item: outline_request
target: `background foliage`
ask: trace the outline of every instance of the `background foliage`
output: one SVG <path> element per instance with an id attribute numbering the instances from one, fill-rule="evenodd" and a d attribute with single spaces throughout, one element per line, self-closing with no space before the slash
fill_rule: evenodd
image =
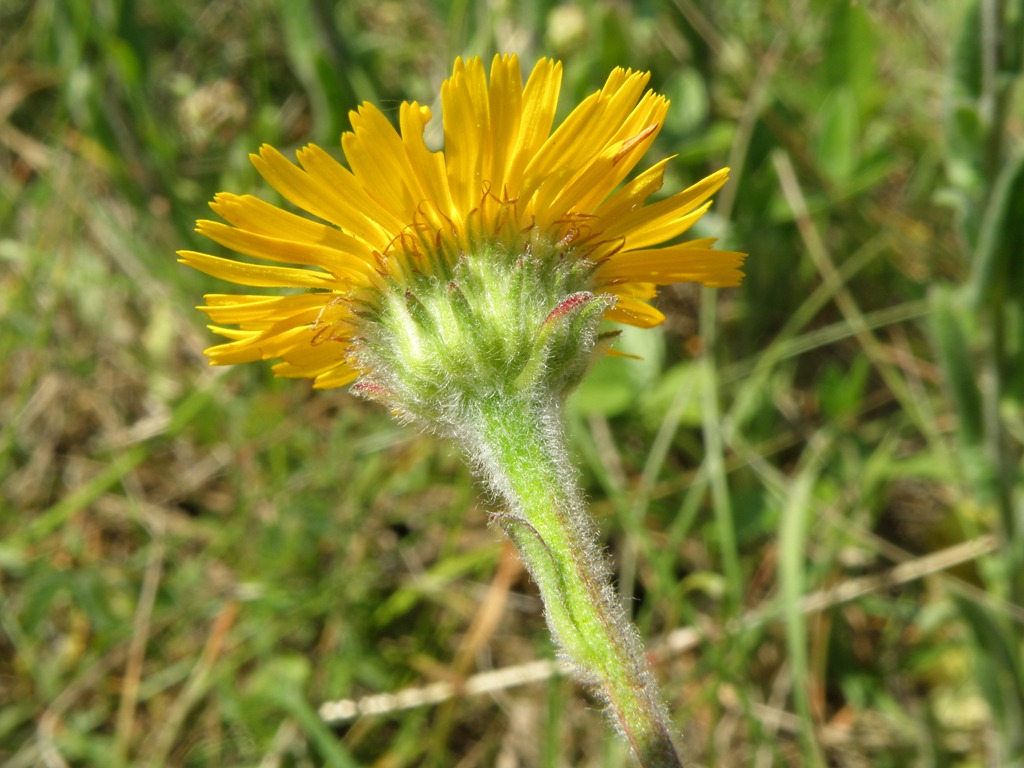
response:
<path id="1" fill-rule="evenodd" d="M 1021 78 L 1024 1 L 644 0 L 640 1 L 240 0 L 3 0 L 0 4 L 0 726 L 0 759 L 6 766 L 624 766 L 627 760 L 586 694 L 561 678 L 329 726 L 316 715 L 321 702 L 403 689 L 551 657 L 535 591 L 487 521 L 487 508 L 456 455 L 343 392 L 314 393 L 302 382 L 272 380 L 266 365 L 211 371 L 200 353 L 212 340 L 193 306 L 215 282 L 174 264 L 174 249 L 209 246 L 190 231 L 216 190 L 268 194 L 246 157 L 264 141 L 289 151 L 310 140 L 333 148 L 356 103 L 370 99 L 394 115 L 403 98 L 432 104 L 455 56 L 517 51 L 526 62 L 545 54 L 565 60 L 565 109 L 621 65 L 652 70 L 652 85 L 674 101 L 655 154 L 677 154 L 666 190 L 728 163 L 734 175 L 702 229 L 751 254 L 743 287 L 715 294 L 685 287 L 664 293 L 665 328 L 623 337 L 642 361 L 606 360 L 572 402 L 572 434 L 591 501 L 642 629 L 696 765 L 1024 766 L 1024 480 L 1024 112 L 1013 96 Z"/>

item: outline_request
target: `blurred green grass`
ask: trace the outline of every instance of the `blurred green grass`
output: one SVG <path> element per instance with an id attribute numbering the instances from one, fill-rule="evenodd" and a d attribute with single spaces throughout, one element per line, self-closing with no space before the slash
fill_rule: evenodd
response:
<path id="1" fill-rule="evenodd" d="M 310 140 L 333 148 L 353 106 L 370 99 L 392 114 L 404 98 L 432 104 L 455 55 L 552 55 L 565 60 L 565 109 L 621 65 L 651 70 L 653 86 L 674 100 L 655 153 L 675 155 L 667 190 L 728 163 L 734 175 L 702 229 L 751 254 L 744 286 L 716 294 L 687 287 L 664 292 L 665 328 L 623 337 L 643 361 L 605 360 L 574 399 L 570 419 L 584 481 L 639 625 L 653 645 L 691 626 L 705 639 L 659 656 L 658 670 L 696 765 L 975 766 L 1024 765 L 1024 479 L 1024 172 L 1020 88 L 1024 2 L 1010 2 L 580 2 L 227 2 L 8 0 L 0 5 L 0 759 L 4 765 L 626 766 L 626 758 L 585 693 L 561 679 L 330 726 L 316 716 L 321 702 L 403 689 L 552 656 L 535 592 L 487 522 L 487 506 L 451 448 L 393 424 L 385 414 L 342 392 L 312 393 L 303 382 L 272 380 L 265 365 L 211 371 L 200 353 L 212 341 L 193 306 L 216 282 L 174 264 L 176 248 L 210 248 L 190 231 L 217 190 L 268 194 L 246 157 L 264 141 L 289 151 Z M 807 612 L 800 597 L 900 565 L 903 579 Z M 967 561 L 933 568 L 928 558 L 975 541 Z"/>

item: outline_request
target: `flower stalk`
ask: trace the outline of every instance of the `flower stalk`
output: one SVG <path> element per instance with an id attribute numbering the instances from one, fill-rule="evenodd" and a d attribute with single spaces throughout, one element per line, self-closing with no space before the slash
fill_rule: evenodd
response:
<path id="1" fill-rule="evenodd" d="M 567 457 L 560 403 L 539 398 L 524 398 L 512 401 L 495 399 L 478 404 L 476 429 L 463 437 L 464 448 L 507 509 L 495 519 L 515 544 L 541 592 L 548 624 L 564 659 L 572 664 L 581 680 L 595 688 L 608 707 L 608 713 L 644 768 L 673 768 L 681 766 L 670 720 L 650 671 L 639 634 L 632 625 L 610 583 L 610 571 L 577 488 L 576 475 Z"/>

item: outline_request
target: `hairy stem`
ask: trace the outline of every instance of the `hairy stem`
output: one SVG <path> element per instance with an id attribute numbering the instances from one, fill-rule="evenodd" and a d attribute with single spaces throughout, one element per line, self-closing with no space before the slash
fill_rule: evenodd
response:
<path id="1" fill-rule="evenodd" d="M 541 592 L 548 623 L 562 656 L 574 665 L 580 678 L 598 691 L 606 703 L 611 717 L 644 768 L 680 768 L 681 764 L 670 721 L 649 668 L 638 632 L 628 619 L 610 583 L 610 571 L 577 488 L 576 474 L 568 460 L 559 399 L 521 395 L 489 399 L 470 409 L 472 415 L 460 436 L 465 450 L 508 509 L 496 519 L 514 542 Z"/>

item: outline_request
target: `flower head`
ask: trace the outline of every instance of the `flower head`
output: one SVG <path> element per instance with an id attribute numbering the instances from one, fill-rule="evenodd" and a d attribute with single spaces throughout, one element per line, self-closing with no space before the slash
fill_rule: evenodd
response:
<path id="1" fill-rule="evenodd" d="M 316 388 L 338 387 L 358 380 L 362 394 L 391 393 L 409 384 L 392 369 L 414 367 L 417 378 L 440 376 L 433 390 L 444 389 L 468 356 L 494 370 L 481 374 L 532 387 L 562 360 L 574 373 L 563 377 L 562 387 L 572 387 L 581 367 L 569 365 L 565 334 L 594 333 L 599 317 L 647 328 L 665 319 L 650 303 L 659 285 L 691 281 L 713 286 L 738 285 L 743 254 L 712 249 L 712 238 L 666 245 L 694 225 L 728 176 L 725 168 L 663 201 L 646 203 L 662 183 L 666 159 L 623 183 L 655 139 L 668 108 L 667 99 L 645 88 L 650 75 L 618 68 L 552 132 L 562 71 L 560 63 L 541 59 L 523 85 L 519 61 L 515 55 L 493 58 L 489 78 L 480 59 L 456 60 L 452 76 L 441 85 L 445 150 L 430 152 L 422 136 L 431 110 L 414 102 L 400 105 L 398 132 L 379 109 L 367 103 L 351 114 L 352 130 L 341 137 L 347 168 L 314 144 L 300 150 L 297 165 L 267 145 L 251 158 L 257 169 L 284 198 L 314 218 L 293 213 L 249 195 L 218 194 L 210 206 L 224 221 L 199 221 L 198 231 L 229 249 L 270 265 L 181 251 L 181 262 L 224 280 L 252 287 L 302 289 L 289 295 L 211 294 L 203 308 L 227 342 L 206 350 L 214 365 L 273 359 L 277 376 L 314 378 Z M 462 349 L 468 333 L 475 350 Z M 593 339 L 581 351 L 592 354 Z"/>

